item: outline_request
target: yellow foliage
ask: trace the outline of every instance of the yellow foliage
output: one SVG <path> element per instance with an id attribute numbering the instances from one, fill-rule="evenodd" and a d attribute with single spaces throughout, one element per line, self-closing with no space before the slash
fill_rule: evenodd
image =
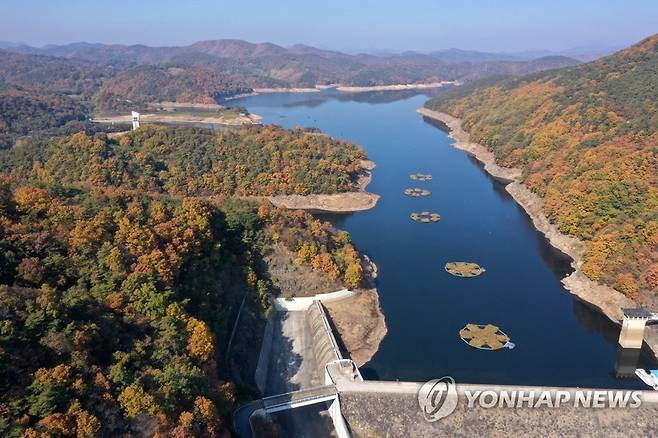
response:
<path id="1" fill-rule="evenodd" d="M 212 401 L 204 397 L 200 396 L 195 399 L 194 404 L 196 412 L 200 418 L 205 424 L 210 425 L 216 425 L 219 421 L 219 417 L 215 406 Z"/>
<path id="2" fill-rule="evenodd" d="M 37 213 L 46 211 L 48 209 L 51 198 L 45 190 L 38 188 L 24 186 L 16 189 L 14 193 L 14 200 L 19 211 Z"/>
<path id="3" fill-rule="evenodd" d="M 96 436 L 101 427 L 101 424 L 97 417 L 82 409 L 76 416 L 76 438 L 90 438 Z"/>
<path id="4" fill-rule="evenodd" d="M 65 364 L 61 364 L 49 369 L 43 368 L 38 369 L 35 373 L 35 380 L 42 384 L 53 386 L 63 386 L 69 383 L 71 376 L 71 367 Z"/>
<path id="5" fill-rule="evenodd" d="M 155 415 L 157 411 L 157 407 L 154 399 L 150 394 L 146 393 L 140 385 L 136 384 L 131 384 L 124 389 L 118 396 L 118 402 L 128 417 L 133 417 L 138 415 L 141 413 L 147 413 L 151 415 Z"/>
<path id="6" fill-rule="evenodd" d="M 355 262 L 350 264 L 347 268 L 345 272 L 344 279 L 348 287 L 353 288 L 358 288 L 363 280 L 363 270 L 359 262 Z"/>
<path id="7" fill-rule="evenodd" d="M 187 323 L 188 339 L 188 343 L 187 348 L 191 355 L 202 361 L 207 361 L 213 355 L 214 349 L 214 342 L 212 333 L 204 322 L 194 318 L 189 318 Z"/>
<path id="8" fill-rule="evenodd" d="M 301 265 L 307 263 L 313 259 L 318 253 L 318 248 L 313 244 L 304 243 L 300 248 L 297 253 L 297 257 L 296 262 Z"/>
<path id="9" fill-rule="evenodd" d="M 619 274 L 616 278 L 615 288 L 621 292 L 625 295 L 632 298 L 636 296 L 638 291 L 638 286 L 636 281 L 632 274 L 628 273 L 622 273 L 624 274 Z"/>

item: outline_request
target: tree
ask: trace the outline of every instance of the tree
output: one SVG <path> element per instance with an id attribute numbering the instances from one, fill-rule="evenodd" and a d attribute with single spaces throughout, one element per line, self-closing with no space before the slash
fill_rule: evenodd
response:
<path id="1" fill-rule="evenodd" d="M 157 406 L 153 397 L 149 394 L 145 392 L 141 385 L 135 383 L 126 387 L 118 396 L 118 402 L 128 417 L 134 417 L 142 413 L 147 413 L 151 415 L 155 415 L 157 411 Z"/>
<path id="2" fill-rule="evenodd" d="M 187 323 L 188 339 L 188 350 L 191 355 L 204 362 L 211 358 L 214 352 L 214 341 L 213 336 L 207 325 L 203 322 L 194 318 L 190 318 Z"/>
<path id="3" fill-rule="evenodd" d="M 313 269 L 319 271 L 323 272 L 329 276 L 333 281 L 339 278 L 340 272 L 338 267 L 329 254 L 325 253 L 317 255 L 312 259 L 312 265 Z"/>
<path id="4" fill-rule="evenodd" d="M 363 270 L 359 262 L 355 262 L 350 264 L 346 269 L 344 279 L 349 288 L 357 288 L 360 286 L 363 279 Z"/>

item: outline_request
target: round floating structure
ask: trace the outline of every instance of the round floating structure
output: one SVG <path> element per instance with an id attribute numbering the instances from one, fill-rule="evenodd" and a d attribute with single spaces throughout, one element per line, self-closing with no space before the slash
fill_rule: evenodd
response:
<path id="1" fill-rule="evenodd" d="M 422 196 L 425 197 L 430 195 L 430 191 L 428 190 L 423 189 L 419 188 L 406 188 L 403 194 L 414 197 L 418 197 Z"/>
<path id="2" fill-rule="evenodd" d="M 438 213 L 434 213 L 425 211 L 419 213 L 414 211 L 410 216 L 412 220 L 423 223 L 437 222 L 440 220 L 440 216 Z"/>
<path id="3" fill-rule="evenodd" d="M 467 325 L 459 331 L 459 335 L 465 343 L 474 348 L 485 350 L 497 350 L 503 348 L 513 348 L 513 346 L 508 335 L 503 332 L 500 328 L 491 324 L 481 325 L 472 323 Z"/>
<path id="4" fill-rule="evenodd" d="M 445 264 L 445 270 L 452 275 L 460 277 L 475 277 L 480 275 L 486 271 L 484 268 L 475 263 L 467 262 L 451 262 Z"/>
<path id="5" fill-rule="evenodd" d="M 410 179 L 416 181 L 430 181 L 432 180 L 432 176 L 433 175 L 429 174 L 415 173 L 417 174 L 412 174 L 410 175 Z"/>

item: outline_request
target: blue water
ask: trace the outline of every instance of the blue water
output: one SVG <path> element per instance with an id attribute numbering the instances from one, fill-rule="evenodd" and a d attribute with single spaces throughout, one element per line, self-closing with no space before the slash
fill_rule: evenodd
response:
<path id="1" fill-rule="evenodd" d="M 551 247 L 533 227 L 528 217 L 501 185 L 486 174 L 474 159 L 451 147 L 452 141 L 445 133 L 415 112 L 429 97 L 404 93 L 378 93 L 349 96 L 331 90 L 320 93 L 259 95 L 231 102 L 262 116 L 265 122 L 286 126 L 317 127 L 336 138 L 347 139 L 363 146 L 369 158 L 377 164 L 369 191 L 382 195 L 379 204 L 369 211 L 331 217 L 337 226 L 350 232 L 359 250 L 369 255 L 380 268 L 377 283 L 388 332 L 376 355 L 362 370 L 366 378 L 422 381 L 447 375 L 466 383 L 533 384 L 592 387 L 643 387 L 636 379 L 616 378 L 615 365 L 619 355 L 616 346 L 618 331 L 611 323 L 574 299 L 561 285 L 560 279 L 570 272 L 569 260 Z M 503 328 L 517 348 L 491 352 L 471 348 L 459 338 L 458 331 L 468 323 L 492 323 Z M 453 277 L 444 271 L 444 264 L 451 261 L 475 261 L 487 269 L 481 277 L 468 279 Z M 439 223 L 419 224 L 408 219 L 412 211 L 437 211 L 443 217 Z M 431 197 L 418 199 L 404 196 L 403 189 L 416 186 L 431 189 Z M 408 175 L 417 172 L 433 174 L 431 182 L 412 182 Z M 634 366 L 638 355 L 627 351 L 619 363 Z"/>

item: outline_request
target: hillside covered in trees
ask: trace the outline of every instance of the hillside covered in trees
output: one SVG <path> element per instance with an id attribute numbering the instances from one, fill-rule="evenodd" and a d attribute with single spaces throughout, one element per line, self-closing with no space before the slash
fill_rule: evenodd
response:
<path id="1" fill-rule="evenodd" d="M 516 78 L 470 84 L 434 98 L 426 104 L 428 108 L 449 113 L 463 119 L 463 125 L 473 140 L 492 150 L 501 165 L 522 168 L 525 185 L 544 199 L 544 209 L 549 218 L 564 232 L 584 240 L 587 246 L 583 271 L 589 278 L 612 286 L 626 295 L 644 301 L 658 302 L 658 86 L 658 35 L 654 35 L 623 51 L 587 64 Z"/>
<path id="2" fill-rule="evenodd" d="M 313 87 L 317 84 L 337 84 L 363 86 L 387 85 L 402 83 L 433 82 L 444 80 L 466 80 L 494 74 L 525 74 L 545 69 L 576 64 L 576 60 L 567 57 L 553 56 L 536 59 L 511 60 L 503 56 L 476 57 L 455 59 L 439 54 L 428 55 L 410 52 L 401 55 L 379 56 L 363 54 L 352 55 L 300 45 L 287 48 L 268 43 L 254 44 L 238 40 L 199 41 L 189 46 L 175 47 L 159 47 L 92 44 L 79 43 L 40 48 L 18 45 L 0 51 L 0 82 L 24 86 L 36 85 L 40 88 L 83 96 L 88 100 L 94 95 L 94 106 L 103 109 L 117 108 L 125 101 L 138 104 L 167 101 L 206 103 L 222 97 L 247 92 L 253 88 L 274 87 Z"/>
<path id="3" fill-rule="evenodd" d="M 65 131 L 68 125 L 77 125 L 79 131 L 81 123 L 86 117 L 86 108 L 78 102 L 65 95 L 56 93 L 44 94 L 31 92 L 15 87 L 4 87 L 0 86 L 0 149 L 8 149 L 18 137 L 28 135 L 35 131 Z"/>
<path id="4" fill-rule="evenodd" d="M 57 182 L 81 188 L 101 187 L 180 196 L 204 195 L 209 196 L 300 194 L 327 194 L 356 190 L 355 182 L 366 154 L 354 144 L 307 132 L 300 129 L 290 131 L 276 126 L 244 128 L 238 131 L 220 131 L 214 134 L 208 129 L 147 126 L 112 140 L 103 134 L 91 136 L 84 133 L 53 140 L 45 144 L 34 144 L 0 156 L 0 169 L 18 178 L 50 184 Z"/>
<path id="5" fill-rule="evenodd" d="M 356 146 L 299 130 L 287 131 L 274 126 L 213 134 L 205 129 L 145 127 L 117 139 L 83 133 L 25 144 L 0 154 L 0 436 L 111 436 L 169 434 L 176 436 L 218 436 L 230 429 L 230 414 L 236 401 L 252 393 L 253 357 L 271 295 L 279 294 L 263 261 L 273 245 L 284 245 L 296 258 L 293 262 L 327 279 L 351 287 L 359 287 L 364 276 L 360 259 L 348 235 L 302 211 L 286 211 L 266 203 L 259 206 L 229 195 L 280 193 L 333 192 L 352 188 L 352 174 L 364 154 Z M 229 358 L 225 352 L 239 306 L 246 295 L 249 321 L 242 325 Z"/>

